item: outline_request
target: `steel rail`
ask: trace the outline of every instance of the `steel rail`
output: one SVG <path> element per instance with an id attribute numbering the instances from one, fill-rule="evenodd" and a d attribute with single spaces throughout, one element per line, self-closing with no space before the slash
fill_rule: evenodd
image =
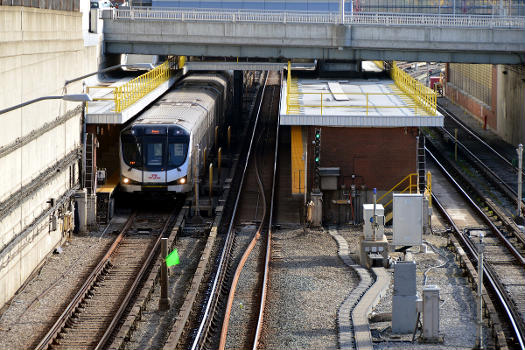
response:
<path id="1" fill-rule="evenodd" d="M 133 212 L 126 222 L 119 235 L 115 239 L 111 246 L 106 253 L 93 270 L 84 283 L 55 323 L 48 332 L 34 349 L 37 350 L 43 350 L 48 348 L 48 347 L 57 336 L 66 324 L 67 320 L 71 317 L 93 285 L 96 281 L 96 279 L 110 261 L 110 257 L 116 250 L 122 241 L 123 237 L 130 227 L 133 221 L 136 216 L 136 212 Z"/>
<path id="2" fill-rule="evenodd" d="M 253 342 L 252 350 L 257 350 L 258 346 L 264 318 L 264 310 L 266 302 L 267 286 L 269 275 L 269 265 L 271 254 L 271 242 L 273 230 L 272 228 L 273 222 L 273 215 L 275 194 L 277 166 L 278 158 L 279 142 L 280 120 L 280 114 L 278 113 L 277 119 L 275 143 L 274 162 L 273 168 L 272 183 L 270 203 L 270 211 L 268 223 L 268 233 L 264 267 L 264 272 L 262 284 L 262 292 L 260 298 L 259 314 Z M 280 86 L 282 86 L 283 74 L 281 71 L 280 82 Z M 279 101 L 281 101 L 280 97 Z"/>
<path id="3" fill-rule="evenodd" d="M 518 341 L 521 350 L 525 350 L 523 329 L 518 325 L 521 320 L 521 318 L 513 307 L 505 290 L 491 269 L 485 264 L 483 272 L 485 284 L 488 280 L 489 287 L 497 297 L 497 301 L 503 309 L 505 314 Z M 478 258 L 477 251 L 469 241 L 462 233 L 434 193 L 432 193 L 433 203 L 452 226 L 456 235 L 464 246 L 469 251 L 469 255 L 474 259 L 474 263 L 477 263 Z M 446 171 L 438 161 L 434 159 L 435 161 L 448 176 L 452 180 L 451 176 Z"/>
<path id="4" fill-rule="evenodd" d="M 263 209 L 260 223 L 255 234 L 243 254 L 234 274 L 228 297 L 225 311 L 225 315 L 221 331 L 220 339 L 219 350 L 225 350 L 231 312 L 240 275 L 248 258 L 260 237 L 262 233 L 266 220 L 268 208 L 270 204 L 273 209 L 273 203 L 268 203 L 266 197 L 265 189 L 262 180 L 262 176 L 258 163 L 257 150 L 261 148 L 261 138 L 264 133 L 264 131 L 258 134 L 259 135 L 254 158 L 255 174 L 261 197 L 262 197 Z M 268 235 L 264 259 L 265 265 L 262 278 L 263 282 L 260 288 L 265 289 L 266 280 L 264 280 L 267 275 L 267 271 L 268 267 L 267 262 L 267 258 L 269 258 L 270 240 Z M 256 330 L 260 328 L 261 314 L 261 307 L 259 307 L 258 319 L 257 323 Z M 272 197 L 273 193 L 275 180 L 275 157 L 274 160 L 274 169 L 272 180 Z M 254 337 L 252 341 L 252 347 L 256 347 L 256 337 Z M 261 292 L 260 304 L 264 305 L 263 294 Z M 270 113 L 274 103 L 270 103 Z M 275 148 L 279 144 L 277 138 Z M 274 150 L 274 156 L 276 156 L 276 150 Z M 270 222 L 269 224 L 269 231 L 270 229 Z"/>
<path id="5" fill-rule="evenodd" d="M 516 173 L 520 170 L 512 164 L 506 157 L 502 155 L 498 152 L 491 146 L 487 143 L 475 132 L 470 129 L 464 122 L 457 118 L 450 112 L 443 107 L 438 104 L 437 107 L 439 112 L 446 116 L 450 118 L 460 126 L 464 130 L 493 153 L 504 162 L 508 165 L 513 168 Z M 523 175 L 525 175 L 525 170 L 522 170 Z"/>
<path id="6" fill-rule="evenodd" d="M 260 223 L 255 234 L 243 254 L 235 271 L 229 293 L 225 310 L 225 314 L 220 336 L 219 350 L 224 350 L 226 345 L 227 335 L 232 307 L 240 275 L 248 258 L 261 235 L 265 223 L 267 208 L 268 207 L 263 183 L 262 182 L 260 170 L 257 164 L 257 151 L 255 151 L 254 161 L 256 178 L 260 194 L 262 198 L 263 206 L 263 210 Z M 260 137 L 256 149 L 259 147 Z M 232 218 L 233 221 L 236 218 Z"/>
<path id="7" fill-rule="evenodd" d="M 517 260 L 522 267 L 525 266 L 525 258 L 513 245 L 498 228 L 475 202 L 467 193 L 462 187 L 436 158 L 429 149 L 425 147 L 425 151 L 430 155 L 433 160 L 439 167 L 442 171 L 453 184 L 458 191 L 465 197 L 471 206 L 480 216 L 487 225 L 496 235 L 503 243 L 511 253 Z"/>
<path id="8" fill-rule="evenodd" d="M 103 349 L 112 334 L 116 328 L 121 318 L 129 304 L 133 296 L 136 292 L 142 280 L 158 252 L 161 241 L 165 234 L 170 224 L 177 213 L 179 209 L 175 209 L 169 216 L 161 230 L 155 242 L 141 268 L 135 277 L 133 283 L 130 287 L 126 295 L 102 337 L 95 348 L 95 350 L 99 350 Z"/>
<path id="9" fill-rule="evenodd" d="M 238 207 L 241 191 L 239 190 L 236 197 L 232 213 L 232 219 L 229 224 L 227 232 L 226 242 L 222 250 L 217 270 L 209 294 L 210 296 L 207 301 L 203 316 L 198 328 L 191 346 L 191 350 L 198 349 L 203 340 L 203 338 L 205 327 L 208 322 L 214 301 L 214 297 L 218 292 L 219 280 L 226 270 L 227 266 L 227 261 L 226 257 L 229 250 L 229 246 L 233 241 L 233 237 L 234 235 L 232 230 Z M 246 175 L 248 164 L 251 157 L 253 144 L 255 137 L 255 132 L 257 128 L 262 102 L 268 78 L 268 73 L 266 75 L 260 96 L 260 100 L 248 149 L 246 159 L 240 181 L 239 189 L 242 189 Z"/>
<path id="10" fill-rule="evenodd" d="M 77 309 L 91 289 L 98 277 L 110 263 L 112 255 L 115 253 L 122 242 L 127 232 L 131 226 L 136 216 L 136 210 L 128 219 L 125 224 L 120 233 L 114 241 L 111 246 L 81 287 L 73 299 L 62 314 L 35 349 L 48 349 L 51 345 L 53 341 L 63 329 L 70 317 L 75 313 Z M 103 349 L 107 342 L 118 325 L 121 318 L 138 288 L 142 279 L 150 266 L 156 255 L 160 242 L 177 210 L 174 210 L 169 216 L 141 268 L 135 277 L 130 287 L 102 337 L 98 341 L 94 349 L 97 350 Z"/>
<path id="11" fill-rule="evenodd" d="M 480 159 L 462 143 L 456 140 L 455 142 L 476 162 L 482 166 L 482 170 L 487 172 L 489 176 L 493 178 L 495 185 L 513 201 L 516 202 L 517 200 L 517 190 L 515 190 L 499 176 Z M 441 126 L 442 131 L 448 135 L 453 139 L 455 138 L 448 130 Z M 525 200 L 522 200 L 522 205 L 525 206 Z M 522 237 L 521 239 L 525 245 Z"/>

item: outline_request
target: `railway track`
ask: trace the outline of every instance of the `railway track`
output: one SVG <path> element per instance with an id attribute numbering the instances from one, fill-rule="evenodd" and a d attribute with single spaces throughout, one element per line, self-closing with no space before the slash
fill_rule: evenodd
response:
<path id="1" fill-rule="evenodd" d="M 517 188 L 518 190 L 517 178 L 518 168 L 509 160 L 516 157 L 516 153 L 510 154 L 506 154 L 504 150 L 496 149 L 497 145 L 492 146 L 481 138 L 477 133 L 473 131 L 464 123 L 458 118 L 441 106 L 438 105 L 438 111 L 445 116 L 444 127 L 436 130 L 440 131 L 442 140 L 447 139 L 448 143 L 453 145 L 455 138 L 455 130 L 457 129 L 457 135 L 458 154 L 467 164 L 463 166 L 469 169 L 470 177 L 479 184 L 481 189 L 506 212 L 509 217 L 515 217 L 517 208 Z M 522 188 L 522 198 L 525 193 L 525 188 Z M 525 175 L 525 171 L 522 170 L 522 176 Z M 525 204 L 522 200 L 522 208 Z"/>
<path id="2" fill-rule="evenodd" d="M 252 162 L 249 169 L 240 204 L 241 209 L 235 219 L 238 225 L 242 226 L 243 222 L 249 221 L 258 222 L 257 229 L 249 232 L 254 231 L 245 249 L 239 249 L 242 256 L 233 275 L 233 281 L 229 291 L 219 345 L 219 349 L 257 349 L 263 317 L 271 244 L 271 223 L 273 219 L 272 213 L 277 162 L 279 124 L 277 119 L 280 83 L 277 74 L 272 74 L 269 78 L 266 94 L 264 97 L 260 123 Z M 253 188 L 257 188 L 257 197 L 253 198 Z M 242 307 L 233 308 L 233 305 L 242 305 Z M 252 189 L 249 193 L 246 189 Z"/>
<path id="3" fill-rule="evenodd" d="M 249 154 L 249 144 L 251 137 L 235 137 L 238 142 L 240 152 L 233 156 L 233 162 L 224 191 L 218 201 L 224 204 L 224 208 L 216 214 L 199 261 L 197 268 L 192 278 L 175 322 L 172 327 L 162 349 L 169 350 L 176 348 L 188 348 L 205 347 L 216 333 L 217 325 L 217 314 L 213 310 L 218 307 L 218 297 L 221 293 L 219 281 L 229 278 L 229 268 L 221 258 L 226 250 L 231 249 L 235 246 L 234 235 L 221 234 L 225 225 L 223 218 L 227 217 L 238 207 L 234 204 L 238 190 L 242 183 L 242 177 L 236 175 L 243 171 L 243 161 Z M 245 97 L 244 104 L 248 106 L 247 112 L 250 116 L 250 120 L 243 127 L 244 131 L 236 135 L 246 135 L 256 123 L 257 110 L 260 106 L 266 79 L 266 73 L 255 72 L 252 76 L 255 83 Z"/>
<path id="4" fill-rule="evenodd" d="M 524 250 L 516 246 L 505 230 L 505 226 L 488 215 L 490 211 L 480 206 L 472 195 L 472 190 L 463 188 L 465 179 L 448 164 L 442 164 L 436 155 L 427 149 L 427 153 L 432 161 L 428 166 L 433 175 L 433 195 L 435 205 L 451 226 L 454 234 L 461 247 L 465 251 L 473 266 L 477 266 L 478 252 L 476 244 L 479 235 L 484 235 L 484 287 L 492 301 L 485 300 L 485 309 L 489 315 L 492 307 L 486 306 L 493 303 L 499 312 L 499 316 L 491 315 L 493 330 L 497 338 L 496 343 L 508 345 L 508 349 L 525 349 L 524 341 L 525 333 L 525 302 L 523 295 L 525 288 L 525 267 Z M 454 193 L 447 189 L 446 181 L 451 182 L 456 189 Z M 498 333 L 497 327 L 501 327 L 504 335 Z M 443 177 L 437 176 L 440 172 Z M 501 322 L 493 320 L 498 318 Z"/>
<path id="5" fill-rule="evenodd" d="M 234 275 L 234 270 L 243 259 L 233 253 L 237 248 L 239 242 L 235 228 L 241 209 L 241 197 L 248 192 L 254 198 L 255 192 L 248 184 L 248 174 L 253 163 L 257 147 L 258 136 L 264 123 L 264 115 L 269 96 L 275 95 L 279 90 L 278 86 L 269 87 L 269 82 L 272 78 L 266 75 L 256 107 L 256 113 L 251 136 L 246 151 L 245 161 L 242 167 L 239 186 L 234 202 L 231 217 L 226 234 L 223 247 L 218 259 L 216 271 L 207 291 L 207 295 L 198 325 L 194 332 L 194 336 L 189 348 L 194 349 L 217 348 L 221 345 L 224 346 L 227 327 L 222 330 L 221 325 L 228 325 L 228 304 L 232 305 L 233 301 L 228 301 L 230 292 L 235 290 Z M 266 206 L 261 204 L 267 200 L 262 195 L 259 199 L 260 205 L 254 204 L 258 212 L 264 216 L 263 210 Z M 252 238 L 253 244 L 247 244 L 253 247 L 257 242 L 256 234 L 261 235 L 264 220 L 260 220 L 260 226 Z M 269 248 L 269 240 L 264 243 L 259 242 L 260 245 L 265 245 Z M 258 286 L 265 286 L 265 282 L 259 282 Z M 262 291 L 258 295 L 264 296 L 266 292 Z M 268 254 L 264 264 L 268 264 Z M 244 261 L 250 253 L 246 253 Z M 255 325 L 253 329 L 259 329 Z M 254 335 L 259 333 L 255 330 Z M 263 231 L 267 233 L 268 229 Z"/>
<path id="6" fill-rule="evenodd" d="M 161 239 L 168 230 L 173 222 L 177 212 L 177 208 L 171 208 L 171 212 L 164 210 L 155 212 L 151 209 L 147 211 L 137 211 L 132 214 L 107 252 L 86 280 L 59 318 L 34 349 L 104 349 L 119 324 L 134 296 L 140 289 L 141 281 L 153 264 L 158 253 Z"/>
<path id="7" fill-rule="evenodd" d="M 485 160 L 480 159 L 477 155 L 486 153 L 486 151 L 477 149 L 473 151 L 463 144 L 458 142 L 458 162 L 454 161 L 454 145 L 447 141 L 452 140 L 449 132 L 443 128 L 436 128 L 426 132 L 427 146 L 446 167 L 456 177 L 460 177 L 463 186 L 466 191 L 472 194 L 476 202 L 480 207 L 485 208 L 485 212 L 498 227 L 509 241 L 509 250 L 512 246 L 519 250 L 525 250 L 525 234 L 516 223 L 511 211 L 516 209 L 517 196 L 512 191 L 512 185 L 507 183 L 495 173 L 487 163 L 490 163 L 485 159 L 495 159 L 484 155 Z M 444 138 L 437 134 L 436 130 L 446 137 Z"/>

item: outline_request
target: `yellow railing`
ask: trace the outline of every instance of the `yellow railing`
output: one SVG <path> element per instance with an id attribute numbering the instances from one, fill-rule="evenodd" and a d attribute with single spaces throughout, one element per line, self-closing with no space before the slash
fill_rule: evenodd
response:
<path id="1" fill-rule="evenodd" d="M 404 108 L 409 109 L 413 109 L 415 114 L 417 114 L 417 109 L 421 107 L 416 103 L 410 104 L 408 103 L 404 105 L 375 105 L 369 100 L 374 96 L 385 96 L 404 97 L 402 96 L 410 97 L 409 95 L 396 93 L 360 93 L 362 92 L 350 93 L 315 92 L 309 93 L 300 93 L 301 96 L 308 96 L 310 95 L 319 96 L 319 99 L 313 98 L 313 104 L 299 103 L 299 92 L 294 92 L 294 89 L 293 78 L 292 83 L 289 89 L 287 100 L 287 113 L 290 109 L 311 108 L 320 108 L 320 115 L 323 116 L 323 109 L 330 108 L 352 108 L 365 109 L 367 116 L 371 110 L 380 109 L 400 109 Z M 330 101 L 331 105 L 324 101 L 324 96 L 331 96 L 333 95 L 356 96 L 364 96 L 366 102 L 363 104 L 355 104 L 351 105 L 345 104 L 337 104 L 346 101 Z"/>
<path id="2" fill-rule="evenodd" d="M 427 179 L 426 182 L 425 195 L 428 199 L 430 209 L 432 206 L 432 178 L 430 170 L 429 172 L 428 170 L 426 175 Z"/>
<path id="3" fill-rule="evenodd" d="M 178 56 L 178 68 L 181 69 L 185 66 L 186 60 L 186 56 Z"/>
<path id="4" fill-rule="evenodd" d="M 388 191 L 380 197 L 377 201 L 379 203 L 388 195 L 395 191 L 399 193 L 404 193 L 408 191 L 411 193 L 417 193 L 417 173 L 411 173 L 404 178 L 400 181 Z M 385 208 L 391 204 L 393 200 L 393 198 L 382 206 Z M 402 188 L 401 191 L 397 189 Z"/>
<path id="5" fill-rule="evenodd" d="M 114 88 L 113 96 L 115 104 L 115 112 L 120 112 L 122 111 L 140 99 L 155 89 L 170 78 L 171 74 L 171 60 L 168 60 L 163 63 L 152 70 L 118 87 Z"/>
<path id="6" fill-rule="evenodd" d="M 396 62 L 393 62 L 391 73 L 391 77 L 394 81 L 397 87 L 404 92 L 412 97 L 416 103 L 430 115 L 436 115 L 437 96 L 436 92 L 426 86 L 410 76 L 410 75 L 397 66 Z"/>
<path id="7" fill-rule="evenodd" d="M 389 195 L 395 191 L 398 193 L 404 193 L 408 191 L 410 194 L 415 193 L 419 193 L 417 177 L 417 173 L 411 173 L 404 178 L 378 199 L 377 198 L 377 203 L 379 203 Z M 431 197 L 432 191 L 432 178 L 429 170 L 426 174 L 426 184 L 424 194 L 424 196 L 428 198 L 430 208 L 432 205 L 432 201 Z M 393 200 L 393 197 L 382 206 L 385 208 L 391 204 Z"/>
<path id="8" fill-rule="evenodd" d="M 380 69 L 384 70 L 384 61 L 373 61 L 374 64 Z"/>

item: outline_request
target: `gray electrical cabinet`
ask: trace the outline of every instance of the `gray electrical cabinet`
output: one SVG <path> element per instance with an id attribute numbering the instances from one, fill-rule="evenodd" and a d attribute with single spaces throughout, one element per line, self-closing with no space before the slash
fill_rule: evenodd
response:
<path id="1" fill-rule="evenodd" d="M 338 179 L 340 175 L 340 168 L 338 167 L 320 167 L 319 169 L 319 173 L 321 178 L 321 182 L 320 184 L 321 190 L 337 190 L 338 188 Z"/>
<path id="2" fill-rule="evenodd" d="M 423 194 L 407 194 L 393 193 L 393 236 L 392 245 L 397 246 L 413 246 L 422 244 L 423 218 Z"/>
<path id="3" fill-rule="evenodd" d="M 397 334 L 404 334 L 411 333 L 414 331 L 417 319 L 417 298 L 418 300 L 416 284 L 416 263 L 412 261 L 406 262 L 396 262 L 394 266 L 394 286 L 392 312 L 392 333 Z"/>
<path id="4" fill-rule="evenodd" d="M 424 286 L 423 293 L 423 338 L 429 341 L 436 341 L 439 337 L 439 294 L 440 288 L 434 285 Z"/>

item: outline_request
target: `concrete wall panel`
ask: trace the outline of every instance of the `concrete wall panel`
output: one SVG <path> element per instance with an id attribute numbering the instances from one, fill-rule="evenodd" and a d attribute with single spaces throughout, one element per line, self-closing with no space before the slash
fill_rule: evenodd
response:
<path id="1" fill-rule="evenodd" d="M 0 190 L 0 201 L 4 201 L 14 192 L 20 188 L 20 183 L 22 164 L 21 166 L 22 157 L 22 153 L 20 149 L 18 149 L 1 158 L 0 159 L 0 175 L 1 181 Z"/>
<path id="2" fill-rule="evenodd" d="M 0 227 L 0 233 L 1 237 L 0 246 L 0 251 L 4 249 L 4 248 L 22 229 L 22 221 L 21 223 L 22 211 L 20 206 L 14 210 L 5 218 L 1 221 L 2 225 Z"/>
<path id="3" fill-rule="evenodd" d="M 525 66 L 513 66 L 499 65 L 497 68 L 497 116 L 498 134 L 505 140 L 515 146 L 520 143 L 525 144 Z"/>
<path id="4" fill-rule="evenodd" d="M 490 70 L 485 74 L 490 74 L 490 79 L 486 80 L 491 82 L 490 91 L 490 106 L 473 96 L 473 92 L 468 90 L 468 86 L 465 90 L 459 88 L 453 84 L 448 83 L 445 92 L 447 97 L 467 111 L 483 125 L 490 129 L 500 136 L 505 141 L 515 146 L 525 142 L 525 81 L 524 77 L 525 69 L 523 65 L 492 65 Z"/>
<path id="5" fill-rule="evenodd" d="M 60 199 L 70 188 L 71 182 L 70 171 L 67 167 L 44 183 L 38 177 L 44 170 L 53 165 L 80 145 L 80 114 L 11 152 L 0 157 L 0 202 L 12 197 L 17 201 L 9 202 L 19 206 L 9 209 L 5 218 L 0 221 L 0 307 L 9 299 L 55 245 L 61 241 L 62 235 L 59 230 L 50 232 L 49 217 L 45 217 L 31 233 L 27 229 L 51 207 L 47 201 L 51 198 Z M 2 83 L 0 97 L 0 108 L 6 108 L 38 97 L 71 93 L 81 93 L 81 83 L 72 84 L 64 88 L 65 81 L 96 70 L 98 66 L 98 48 L 94 46 L 84 47 L 82 28 L 82 13 L 55 11 L 21 7 L 3 7 L 0 16 L 0 79 Z M 17 138 L 28 139 L 46 123 L 50 123 L 77 107 L 78 103 L 54 100 L 39 102 L 3 115 L 0 119 L 0 147 L 12 144 Z M 37 189 L 31 195 L 16 198 L 16 191 L 29 184 L 38 184 Z"/>

